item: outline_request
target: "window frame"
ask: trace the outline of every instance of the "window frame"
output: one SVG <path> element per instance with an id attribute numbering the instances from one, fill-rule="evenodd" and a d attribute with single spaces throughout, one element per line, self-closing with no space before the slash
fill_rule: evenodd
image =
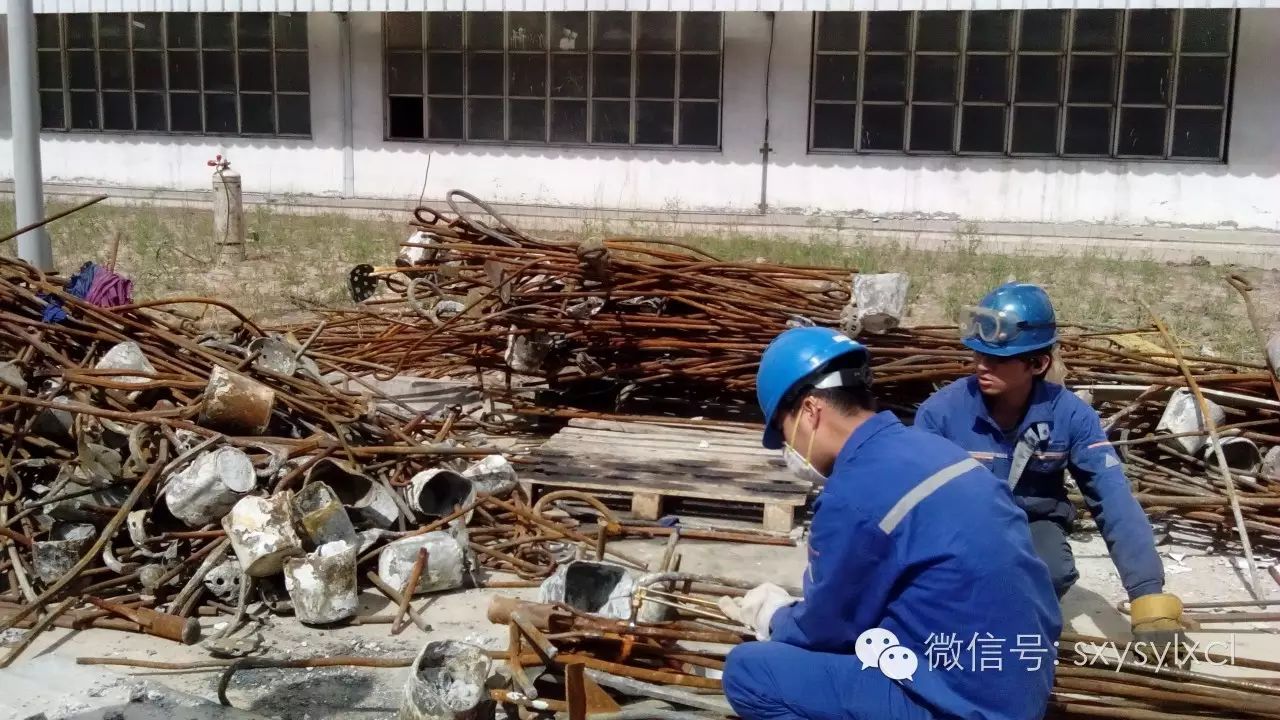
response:
<path id="1" fill-rule="evenodd" d="M 882 11 L 855 11 L 858 21 L 856 49 L 823 50 L 820 45 L 821 11 L 811 14 L 809 99 L 806 148 L 811 155 L 872 155 L 942 157 L 967 157 L 1215 164 L 1229 163 L 1229 142 L 1235 84 L 1240 14 L 1237 9 L 1204 8 L 1231 14 L 1226 25 L 1226 48 L 1220 51 L 1186 51 L 1182 50 L 1187 13 L 1201 8 L 1167 8 L 1173 15 L 1169 50 L 1129 50 L 1129 26 L 1134 13 L 1148 10 L 1097 9 L 1063 11 L 1062 40 L 1057 50 L 1022 49 L 1023 13 L 1044 10 L 917 10 L 909 11 L 907 49 L 901 52 L 873 51 L 868 48 L 868 17 Z M 1222 58 L 1225 72 L 1220 105 L 1184 104 L 1178 100 L 1183 58 Z M 1111 111 L 1107 154 L 1073 153 L 1066 152 L 1067 119 L 1070 108 L 1103 107 Z M 1216 156 L 1175 155 L 1174 151 L 1178 112 L 1203 110 L 1221 113 Z M 1145 57 L 1169 57 L 1167 98 L 1163 105 L 1126 101 L 1124 95 L 1126 75 L 1130 59 Z M 1122 153 L 1121 130 L 1126 109 L 1162 109 L 1166 115 L 1160 156 Z M 1108 103 L 1070 100 L 1071 67 L 1077 57 L 1114 56 L 1112 87 Z M 1015 115 L 1020 107 L 1054 107 L 1057 122 L 1054 152 L 1014 152 Z M 916 58 L 935 55 L 956 57 L 955 98 L 951 103 L 915 100 Z M 904 99 L 900 102 L 864 100 L 868 56 L 905 53 Z M 911 148 L 911 132 L 915 106 L 936 105 L 953 107 L 951 148 L 947 150 L 920 150 Z M 1024 56 L 1050 56 L 1059 58 L 1060 68 L 1056 98 L 1054 102 L 1018 100 L 1018 80 Z M 969 57 L 998 56 L 1007 58 L 1004 102 L 969 100 L 965 97 Z M 962 150 L 965 109 L 982 106 L 1003 108 L 1004 118 L 1003 138 L 1000 151 Z M 867 149 L 863 135 L 864 107 L 889 104 L 903 106 L 901 149 Z M 857 71 L 852 100 L 818 99 L 818 67 L 821 57 L 856 57 Z M 1079 12 L 1118 12 L 1119 16 L 1114 50 L 1077 50 L 1073 46 Z M 853 106 L 852 147 L 815 147 L 817 109 L 822 106 Z M 921 14 L 951 12 L 959 13 L 958 48 L 954 51 L 917 50 Z M 976 50 L 969 47 L 972 13 L 998 12 L 1011 14 L 1007 50 Z"/>
<path id="2" fill-rule="evenodd" d="M 309 20 L 306 13 L 292 12 L 155 12 L 62 13 L 49 14 L 57 19 L 58 47 L 43 45 L 37 40 L 37 52 L 58 51 L 62 87 L 48 87 L 37 77 L 38 93 L 61 92 L 63 127 L 45 127 L 41 117 L 40 133 L 179 136 L 309 140 L 314 138 L 311 99 L 312 94 Z M 120 52 L 127 56 L 129 83 L 128 90 L 103 88 L 103 76 L 101 19 L 103 15 L 123 16 L 125 20 L 125 42 L 120 48 L 105 48 L 105 52 Z M 245 90 L 240 79 L 242 53 L 262 53 L 270 58 L 271 75 L 269 90 Z M 251 132 L 243 130 L 245 123 L 242 96 L 271 97 L 272 132 Z M 205 84 L 205 54 L 212 51 L 230 55 L 233 85 L 231 90 L 210 90 Z M 236 132 L 210 131 L 206 98 L 210 95 L 232 97 L 235 108 Z M 269 15 L 270 34 L 266 47 L 241 49 L 240 44 L 240 15 Z M 92 51 L 95 64 L 95 88 L 78 90 L 71 87 L 69 58 L 72 51 Z M 305 57 L 306 90 L 281 90 L 278 62 L 280 55 L 300 55 Z M 281 97 L 305 97 L 307 133 L 281 131 Z M 201 130 L 173 130 L 173 96 L 196 96 Z M 231 41 L 227 47 L 205 47 L 204 15 L 231 15 Z M 137 99 L 140 94 L 163 98 L 163 130 L 139 128 Z M 74 91 L 95 96 L 97 127 L 77 128 L 72 125 L 71 98 Z M 127 129 L 106 128 L 105 97 L 109 94 L 128 94 L 131 127 Z M 194 57 L 197 71 L 196 88 L 175 88 L 171 80 L 171 57 L 176 53 Z M 139 52 L 159 55 L 162 89 L 139 88 L 136 61 Z M 306 47 L 291 47 L 281 44 L 276 17 L 301 15 Z M 171 47 L 169 17 L 185 15 L 193 17 L 195 37 L 191 47 Z M 156 16 L 160 19 L 157 45 L 136 45 L 135 15 Z M 71 47 L 68 24 L 77 15 L 90 17 L 92 31 L 92 48 Z"/>
<path id="3" fill-rule="evenodd" d="M 637 149 L 679 152 L 722 152 L 724 141 L 724 12 L 716 12 L 719 31 L 715 49 L 684 49 L 685 17 L 698 13 L 691 11 L 671 11 L 676 17 L 674 45 L 669 49 L 644 49 L 639 47 L 641 11 L 503 11 L 454 11 L 462 17 L 462 42 L 458 48 L 432 48 L 430 44 L 430 16 L 441 13 L 428 11 L 412 13 L 420 16 L 420 46 L 417 50 L 389 47 L 389 22 L 395 13 L 383 13 L 381 40 L 383 141 L 390 142 L 541 148 L 556 147 L 607 150 Z M 688 56 L 715 56 L 719 75 L 715 98 L 681 98 L 682 61 Z M 716 106 L 716 144 L 680 144 L 682 106 L 686 103 Z M 598 96 L 595 91 L 596 56 L 626 56 L 630 62 L 629 96 Z M 671 144 L 638 142 L 639 105 L 643 102 L 670 102 L 672 106 Z M 639 66 L 642 56 L 669 56 L 674 59 L 672 97 L 656 97 L 640 94 Z M 544 91 L 541 96 L 517 95 L 510 86 L 512 54 L 544 56 Z M 597 101 L 628 103 L 628 142 L 622 143 L 594 141 Z M 553 63 L 556 56 L 586 57 L 585 87 L 583 96 L 563 97 L 552 94 Z M 501 95 L 470 93 L 471 57 L 481 54 L 502 55 L 503 79 Z M 461 93 L 430 93 L 428 86 L 431 53 L 452 53 L 461 58 Z M 430 99 L 435 96 L 462 102 L 462 138 L 430 137 Z M 470 100 L 500 100 L 503 108 L 503 139 L 471 138 Z M 553 139 L 552 112 L 555 102 L 581 102 L 585 107 L 584 141 L 558 141 Z M 512 13 L 525 14 L 532 12 L 542 13 L 547 45 L 542 51 L 510 47 Z M 394 53 L 406 54 L 421 53 L 421 93 L 391 93 L 390 57 Z M 543 140 L 512 139 L 512 101 L 543 101 Z M 391 132 L 391 98 L 421 98 L 423 137 L 394 136 Z M 596 48 L 598 15 L 624 13 L 631 15 L 629 48 Z M 556 49 L 551 33 L 555 14 L 586 14 L 586 43 L 572 50 Z M 470 47 L 471 16 L 493 12 L 502 13 L 502 49 Z"/>

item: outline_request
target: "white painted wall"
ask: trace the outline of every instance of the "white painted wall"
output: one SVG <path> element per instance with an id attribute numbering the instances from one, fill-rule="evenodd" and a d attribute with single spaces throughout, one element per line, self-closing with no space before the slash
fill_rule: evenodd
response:
<path id="1" fill-rule="evenodd" d="M 1242 10 L 1228 164 L 810 155 L 806 150 L 811 15 L 807 13 L 778 13 L 773 67 L 768 202 L 772 209 L 955 217 L 980 221 L 1159 223 L 1280 229 L 1280 73 L 1274 72 L 1275 38 L 1280 36 L 1280 10 Z M 494 201 L 613 208 L 755 210 L 760 200 L 765 68 L 770 23 L 763 13 L 729 13 L 725 21 L 725 69 L 722 149 L 718 151 L 664 151 L 593 148 L 535 148 L 385 141 L 383 131 L 380 14 L 351 13 L 354 68 L 354 171 L 357 196 L 391 198 L 439 197 L 457 186 Z M 42 138 L 47 181 L 185 189 L 207 188 L 209 174 L 204 162 L 218 152 L 229 156 L 245 177 L 246 190 L 274 194 L 336 195 L 342 187 L 341 106 L 337 53 L 338 23 L 335 15 L 312 14 L 310 24 L 313 140 L 295 141 L 46 133 Z M 11 173 L 10 144 L 0 141 L 0 177 Z"/>

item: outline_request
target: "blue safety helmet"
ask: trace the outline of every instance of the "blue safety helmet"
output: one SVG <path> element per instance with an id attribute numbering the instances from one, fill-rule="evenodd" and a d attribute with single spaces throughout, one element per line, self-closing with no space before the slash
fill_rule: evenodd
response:
<path id="1" fill-rule="evenodd" d="M 1058 339 L 1054 309 L 1046 292 L 1040 286 L 1028 283 L 1011 282 L 999 286 L 983 298 L 979 305 L 965 309 L 961 319 L 962 342 L 966 347 L 983 354 L 1002 357 L 1021 355 L 1053 346 Z"/>
<path id="2" fill-rule="evenodd" d="M 783 436 L 775 421 L 781 405 L 802 390 L 844 386 L 856 383 L 870 384 L 870 374 L 868 364 L 869 354 L 865 346 L 838 331 L 820 327 L 800 327 L 786 330 L 777 336 L 763 352 L 757 376 L 757 397 L 765 418 L 764 447 L 777 450 L 783 446 Z"/>

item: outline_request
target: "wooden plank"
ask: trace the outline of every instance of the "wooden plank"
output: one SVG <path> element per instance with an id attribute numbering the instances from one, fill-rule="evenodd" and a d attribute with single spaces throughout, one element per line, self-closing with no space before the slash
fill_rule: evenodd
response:
<path id="1" fill-rule="evenodd" d="M 534 451 L 534 455 L 541 449 L 566 451 L 580 454 L 584 452 L 606 452 L 619 455 L 704 458 L 731 462 L 766 465 L 784 467 L 781 453 L 761 453 L 739 452 L 735 449 L 709 447 L 683 446 L 666 443 L 633 442 L 590 440 L 570 437 L 553 439 Z"/>
<path id="2" fill-rule="evenodd" d="M 770 503 L 793 506 L 803 506 L 808 496 L 792 493 L 773 493 L 717 487 L 706 488 L 668 481 L 659 481 L 640 484 L 621 481 L 612 481 L 608 478 L 579 476 L 530 476 L 525 479 L 532 485 L 542 485 L 566 488 L 617 492 L 622 491 L 634 493 L 659 493 L 672 496 L 760 504 Z"/>
<path id="3" fill-rule="evenodd" d="M 574 418 L 569 421 L 568 427 L 601 430 L 611 430 L 621 432 L 662 432 L 671 431 L 703 433 L 714 435 L 742 436 L 759 440 L 763 427 L 756 429 L 741 428 L 729 425 L 711 425 L 684 423 L 674 420 L 670 422 L 646 421 L 621 421 L 584 418 Z"/>
<path id="4" fill-rule="evenodd" d="M 641 428 L 637 427 L 626 428 L 622 425 L 611 427 L 584 427 L 570 426 L 559 431 L 586 434 L 602 434 L 607 433 L 616 435 L 666 437 L 680 439 L 694 438 L 729 443 L 734 443 L 759 447 L 761 438 L 759 433 L 718 432 L 709 432 L 693 428 L 673 428 L 650 426 Z"/>
<path id="5" fill-rule="evenodd" d="M 788 533 L 792 530 L 794 522 L 794 506 L 769 503 L 764 505 L 763 520 L 763 529 L 768 531 Z"/>
<path id="6" fill-rule="evenodd" d="M 693 436 L 678 437 L 641 434 L 613 433 L 597 431 L 563 430 L 551 438 L 547 444 L 558 444 L 568 440 L 576 442 L 589 442 L 648 447 L 656 447 L 707 451 L 711 450 L 763 456 L 779 456 L 779 451 L 764 448 L 757 442 L 730 442 Z M 702 448 L 704 441 L 707 446 Z"/>
<path id="7" fill-rule="evenodd" d="M 553 466 L 535 465 L 524 469 L 525 474 L 538 475 L 554 478 L 583 477 L 589 479 L 610 479 L 616 483 L 642 486 L 664 483 L 674 487 L 683 487 L 710 492 L 716 491 L 725 492 L 755 491 L 772 495 L 807 495 L 811 487 L 791 480 L 774 482 L 766 478 L 752 479 L 729 478 L 706 475 L 665 473 L 642 469 L 638 466 L 632 468 L 584 463 Z"/>
<path id="8" fill-rule="evenodd" d="M 632 497 L 631 504 L 631 511 L 638 518 L 645 520 L 658 520 L 661 516 L 662 495 L 656 493 L 644 492 L 635 492 Z"/>
<path id="9" fill-rule="evenodd" d="M 552 466 L 571 465 L 583 462 L 640 468 L 669 467 L 673 474 L 690 474 L 714 476 L 718 475 L 726 478 L 749 477 L 780 482 L 790 482 L 807 488 L 808 484 L 800 480 L 781 467 L 776 467 L 713 461 L 697 458 L 639 456 L 608 452 L 570 452 L 559 449 L 532 455 L 529 459 L 531 463 Z"/>

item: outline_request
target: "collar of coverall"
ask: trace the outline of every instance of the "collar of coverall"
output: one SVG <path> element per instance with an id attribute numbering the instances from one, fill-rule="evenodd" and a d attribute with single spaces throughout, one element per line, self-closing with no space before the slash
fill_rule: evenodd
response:
<path id="1" fill-rule="evenodd" d="M 865 421 L 855 429 L 840 451 L 837 457 L 836 465 L 851 457 L 855 456 L 859 449 L 872 437 L 888 427 L 900 423 L 895 415 L 890 411 L 880 411 Z"/>
<path id="2" fill-rule="evenodd" d="M 1022 420 L 1014 433 L 1019 436 L 1031 423 L 1051 421 L 1053 416 L 1052 403 L 1061 388 L 1043 380 L 1034 383 L 1029 401 L 1029 406 Z M 971 411 L 976 417 L 998 433 L 1005 432 L 991 417 L 975 376 L 971 376 L 965 380 Z"/>

